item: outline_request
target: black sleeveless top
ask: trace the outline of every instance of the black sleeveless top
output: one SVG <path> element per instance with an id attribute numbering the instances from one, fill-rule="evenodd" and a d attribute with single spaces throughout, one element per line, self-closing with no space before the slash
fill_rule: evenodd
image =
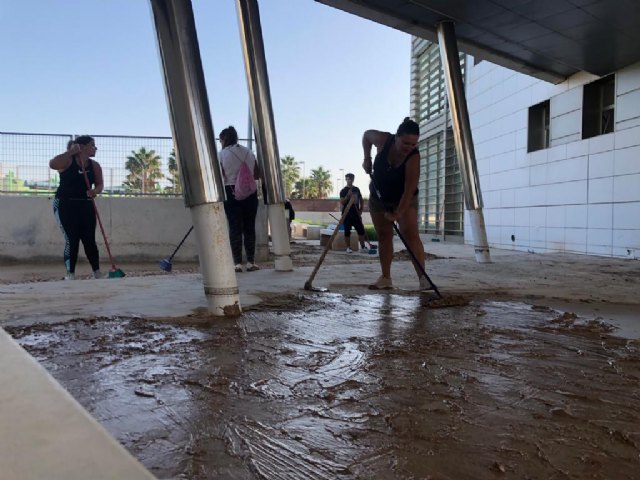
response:
<path id="1" fill-rule="evenodd" d="M 376 155 L 373 165 L 373 178 L 384 203 L 393 204 L 399 203 L 404 192 L 406 164 L 409 158 L 418 152 L 417 148 L 411 151 L 400 165 L 394 168 L 389 164 L 388 159 L 390 149 L 395 139 L 395 135 L 390 135 L 385 144 L 381 152 Z M 372 182 L 370 185 L 370 195 L 375 198 L 379 199 Z M 414 196 L 418 194 L 418 189 L 415 189 Z"/>
<path id="2" fill-rule="evenodd" d="M 60 178 L 60 183 L 56 193 L 55 197 L 61 199 L 75 199 L 88 200 L 87 191 L 88 190 L 84 176 L 76 157 L 74 155 L 71 165 L 65 170 L 59 174 Z M 93 165 L 93 160 L 90 159 L 86 171 L 91 185 L 95 185 L 95 177 Z"/>

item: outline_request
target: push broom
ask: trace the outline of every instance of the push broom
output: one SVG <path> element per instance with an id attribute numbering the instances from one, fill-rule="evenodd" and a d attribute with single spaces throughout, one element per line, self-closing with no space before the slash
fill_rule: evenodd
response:
<path id="1" fill-rule="evenodd" d="M 104 228 L 95 202 L 95 198 L 91 198 L 92 203 L 94 210 L 105 244 L 108 254 L 111 265 L 111 269 L 108 274 L 108 278 L 121 278 L 125 276 L 125 273 L 120 269 L 116 267 L 113 257 L 111 253 L 110 248 Z M 91 185 L 86 171 L 84 167 L 80 161 L 80 165 L 85 181 L 88 190 L 91 190 Z"/>

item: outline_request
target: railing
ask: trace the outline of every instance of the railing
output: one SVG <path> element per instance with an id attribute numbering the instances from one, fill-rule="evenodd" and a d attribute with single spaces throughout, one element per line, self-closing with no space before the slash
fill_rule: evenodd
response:
<path id="1" fill-rule="evenodd" d="M 179 180 L 169 169 L 169 162 L 173 149 L 172 137 L 91 135 L 95 139 L 97 150 L 95 158 L 102 167 L 104 182 L 103 196 L 181 196 L 181 188 Z M 65 151 L 68 141 L 79 135 L 69 134 L 51 134 L 0 132 L 0 194 L 50 195 L 57 189 L 59 182 L 59 173 L 49 168 L 48 161 L 58 154 Z M 159 163 L 156 169 L 157 179 L 143 189 L 134 179 L 133 172 L 126 168 L 127 157 L 143 154 L 141 148 L 146 152 L 153 151 Z M 240 140 L 243 144 L 247 145 L 248 140 Z"/>

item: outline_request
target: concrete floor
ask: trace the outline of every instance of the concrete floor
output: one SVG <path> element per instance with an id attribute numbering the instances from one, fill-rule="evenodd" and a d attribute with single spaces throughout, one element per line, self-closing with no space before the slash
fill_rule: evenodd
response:
<path id="1" fill-rule="evenodd" d="M 238 319 L 209 318 L 199 273 L 147 275 L 158 268 L 153 265 L 122 265 L 123 270 L 146 275 L 104 280 L 40 281 L 56 277 L 58 266 L 48 266 L 27 274 L 28 283 L 9 283 L 25 276 L 25 267 L 15 266 L 0 270 L 1 324 L 130 452 L 159 478 L 497 478 L 505 474 L 518 478 L 634 478 L 640 453 L 640 410 L 636 404 L 640 396 L 640 265 L 637 261 L 562 254 L 537 254 L 492 250 L 493 264 L 477 265 L 471 246 L 427 243 L 427 251 L 436 257 L 426 267 L 445 297 L 469 298 L 470 305 L 433 310 L 429 306 L 429 295 L 416 292 L 416 276 L 408 261 L 393 262 L 394 292 L 372 292 L 365 287 L 380 273 L 374 256 L 330 252 L 313 285 L 330 289 L 325 294 L 302 290 L 318 251 L 300 242 L 294 251 L 294 272 L 262 271 L 238 274 L 244 315 Z M 194 272 L 195 267 L 174 265 L 174 271 Z"/>

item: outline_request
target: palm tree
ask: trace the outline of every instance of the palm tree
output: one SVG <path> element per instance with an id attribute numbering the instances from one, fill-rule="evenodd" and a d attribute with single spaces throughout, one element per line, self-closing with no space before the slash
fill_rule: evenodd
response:
<path id="1" fill-rule="evenodd" d="M 172 149 L 168 158 L 168 170 L 171 176 L 168 180 L 170 182 L 171 186 L 166 189 L 171 193 L 178 194 L 182 194 L 182 188 L 180 174 L 179 166 L 176 157 L 175 153 L 175 149 Z"/>
<path id="2" fill-rule="evenodd" d="M 300 168 L 297 163 L 294 157 L 287 155 L 281 159 L 281 167 L 283 180 L 285 191 L 285 196 L 289 198 L 291 196 L 297 181 L 300 179 Z"/>
<path id="3" fill-rule="evenodd" d="M 157 192 L 160 188 L 157 181 L 164 177 L 161 170 L 160 156 L 153 150 L 147 151 L 143 146 L 137 151 L 131 151 L 132 155 L 127 157 L 127 161 L 125 167 L 129 172 L 123 185 L 128 192 L 139 192 L 144 194 Z"/>
<path id="4" fill-rule="evenodd" d="M 296 181 L 290 194 L 290 198 L 295 199 L 299 199 L 303 198 L 303 191 L 306 198 L 309 198 L 307 194 L 308 192 L 307 188 L 308 188 L 309 179 L 307 178 L 305 179 L 301 178 Z"/>
<path id="5" fill-rule="evenodd" d="M 331 174 L 321 166 L 311 171 L 311 176 L 307 182 L 305 195 L 310 198 L 317 198 L 322 199 L 326 198 L 333 187 L 331 179 Z M 310 195 L 313 194 L 313 197 Z"/>

